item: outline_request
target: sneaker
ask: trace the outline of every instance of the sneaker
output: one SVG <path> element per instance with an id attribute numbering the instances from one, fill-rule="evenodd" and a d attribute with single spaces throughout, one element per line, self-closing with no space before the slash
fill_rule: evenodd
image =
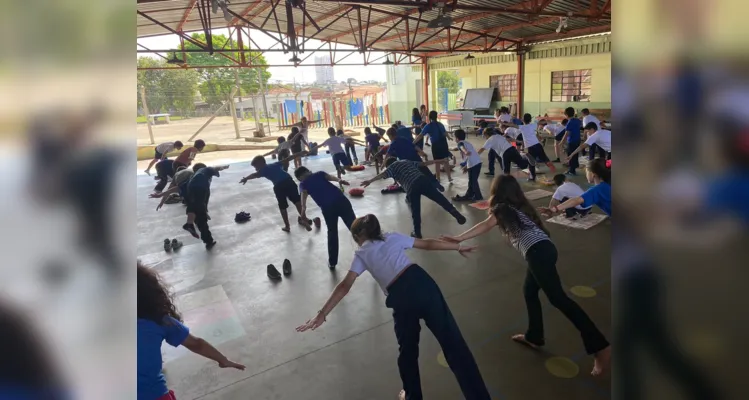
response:
<path id="1" fill-rule="evenodd" d="M 566 174 L 564 175 L 571 176 L 576 176 L 578 175 L 574 172 L 568 171 L 564 173 Z"/>
<path id="2" fill-rule="evenodd" d="M 315 226 L 315 227 L 319 229 L 321 226 L 321 219 L 318 217 L 316 217 L 312 220 Z"/>
<path id="3" fill-rule="evenodd" d="M 292 269 L 291 262 L 287 259 L 285 259 L 282 266 L 282 270 L 284 275 L 290 275 L 292 271 Z"/>
<path id="4" fill-rule="evenodd" d="M 495 175 L 494 172 L 485 172 L 484 175 L 493 177 Z"/>
<path id="5" fill-rule="evenodd" d="M 195 238 L 199 238 L 199 236 L 195 228 L 194 224 L 189 224 L 187 223 L 183 225 L 183 229 L 187 231 Z"/>
<path id="6" fill-rule="evenodd" d="M 183 243 L 174 238 L 171 242 L 171 246 L 173 250 L 177 250 L 183 246 Z"/>
<path id="7" fill-rule="evenodd" d="M 210 250 L 218 243 L 215 240 L 205 245 L 206 249 L 206 250 Z"/>
<path id="8" fill-rule="evenodd" d="M 440 183 L 437 187 L 437 188 L 440 193 L 443 193 L 445 190 L 444 185 L 443 187 Z"/>
<path id="9" fill-rule="evenodd" d="M 469 198 L 464 196 L 457 195 L 452 198 L 453 201 L 466 201 L 473 200 Z"/>
<path id="10" fill-rule="evenodd" d="M 267 267 L 267 275 L 270 279 L 277 280 L 281 279 L 282 277 L 281 273 L 279 272 L 273 264 L 269 264 Z"/>
<path id="11" fill-rule="evenodd" d="M 331 265 L 329 262 L 328 266 L 330 270 L 332 270 L 336 268 L 336 265 Z"/>
<path id="12" fill-rule="evenodd" d="M 456 220 L 459 224 L 460 225 L 464 225 L 467 221 L 467 219 L 461 214 L 456 211 L 456 212 L 454 215 L 456 219 Z"/>
<path id="13" fill-rule="evenodd" d="M 168 239 L 164 239 L 164 249 L 166 252 L 170 252 L 171 250 L 171 241 L 167 238 Z"/>

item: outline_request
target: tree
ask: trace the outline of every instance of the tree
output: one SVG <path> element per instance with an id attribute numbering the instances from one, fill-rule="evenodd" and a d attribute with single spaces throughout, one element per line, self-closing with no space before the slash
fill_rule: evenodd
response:
<path id="1" fill-rule="evenodd" d="M 150 113 L 166 112 L 173 109 L 177 110 L 183 115 L 194 109 L 194 102 L 198 86 L 199 74 L 196 70 L 178 69 L 171 70 L 142 70 L 137 73 L 138 86 L 144 86 L 146 91 L 146 97 Z M 138 57 L 138 67 L 169 67 L 163 59 L 156 59 L 148 57 Z M 138 108 L 142 108 L 141 98 L 138 93 Z"/>
<path id="2" fill-rule="evenodd" d="M 240 81 L 240 90 L 237 95 L 246 95 L 258 93 L 259 89 L 259 79 L 263 78 L 263 83 L 267 85 L 271 75 L 266 66 L 262 68 L 198 68 L 200 79 L 198 88 L 204 100 L 211 105 L 215 106 L 223 103 L 236 83 L 236 73 Z M 233 61 L 215 51 L 214 54 L 192 52 L 187 54 L 187 65 L 206 66 L 225 66 L 234 65 Z M 253 65 L 267 65 L 267 62 L 261 52 L 254 51 L 245 53 L 245 60 Z M 219 50 L 223 48 L 230 49 L 228 44 L 229 38 L 224 35 L 212 35 L 213 49 Z M 205 34 L 201 33 L 193 33 L 192 38 L 202 43 L 206 43 Z M 242 58 L 239 53 L 229 50 L 222 52 L 238 61 Z M 197 50 L 198 46 L 189 42 L 185 42 L 185 48 Z M 237 43 L 232 43 L 233 48 L 238 48 Z M 244 49 L 250 49 L 245 44 Z"/>
<path id="3" fill-rule="evenodd" d="M 456 94 L 459 89 L 459 79 L 458 75 L 456 71 L 439 71 L 437 76 L 438 80 L 438 89 L 447 89 L 447 94 Z M 438 104 L 442 105 L 445 104 L 446 99 L 444 98 L 445 94 L 443 90 L 438 90 Z"/>

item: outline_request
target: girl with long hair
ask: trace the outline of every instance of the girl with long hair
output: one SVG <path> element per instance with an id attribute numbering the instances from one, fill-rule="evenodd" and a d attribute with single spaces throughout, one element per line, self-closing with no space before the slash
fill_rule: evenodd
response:
<path id="1" fill-rule="evenodd" d="M 418 366 L 420 323 L 421 318 L 438 340 L 448 363 L 458 381 L 464 396 L 468 400 L 490 400 L 489 395 L 473 356 L 460 331 L 438 286 L 425 270 L 410 260 L 405 250 L 414 248 L 425 250 L 453 250 L 464 256 L 477 248 L 433 239 L 417 239 L 397 233 L 383 233 L 376 215 L 369 214 L 355 220 L 351 226 L 351 233 L 358 246 L 351 268 L 344 279 L 340 282 L 316 316 L 297 328 L 298 332 L 317 329 L 326 321 L 326 317 L 348 293 L 358 277 L 368 270 L 386 294 L 386 306 L 393 309 L 394 327 L 399 346 L 398 366 L 403 386 L 399 399 L 422 400 L 422 396 Z"/>
<path id="2" fill-rule="evenodd" d="M 566 295 L 556 268 L 557 252 L 555 245 L 551 242 L 549 233 L 536 211 L 525 196 L 520 185 L 514 177 L 507 175 L 502 175 L 495 178 L 491 190 L 489 218 L 458 236 L 443 236 L 442 239 L 455 243 L 459 243 L 489 232 L 492 228 L 497 227 L 508 238 L 510 242 L 526 259 L 528 266 L 523 290 L 528 314 L 529 325 L 525 333 L 512 336 L 513 340 L 536 349 L 545 345 L 542 311 L 539 290 L 543 290 L 552 305 L 563 313 L 580 332 L 587 353 L 594 356 L 593 376 L 599 376 L 609 367 L 611 355 L 610 345 L 604 336 L 580 306 Z"/>
<path id="3" fill-rule="evenodd" d="M 163 365 L 161 350 L 163 340 L 175 347 L 182 345 L 192 352 L 217 362 L 220 368 L 233 368 L 244 371 L 245 366 L 231 361 L 218 350 L 205 340 L 194 336 L 189 332 L 189 328 L 182 324 L 182 317 L 175 305 L 171 294 L 164 283 L 156 272 L 138 262 L 137 267 L 137 399 L 142 400 L 176 400 L 175 395 L 167 386 L 165 377 L 162 371 Z"/>

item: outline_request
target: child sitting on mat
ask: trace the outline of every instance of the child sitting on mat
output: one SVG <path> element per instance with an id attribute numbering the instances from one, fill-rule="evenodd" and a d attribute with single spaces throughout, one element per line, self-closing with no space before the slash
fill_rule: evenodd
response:
<path id="1" fill-rule="evenodd" d="M 352 237 L 358 245 L 350 270 L 345 277 L 336 287 L 324 305 L 314 317 L 295 329 L 299 332 L 318 329 L 325 321 L 327 316 L 349 292 L 357 278 L 366 271 L 370 272 L 386 295 L 386 307 L 393 309 L 395 333 L 399 346 L 398 366 L 403 386 L 399 399 L 422 399 L 418 362 L 420 322 L 422 318 L 438 341 L 466 399 L 477 400 L 487 400 L 491 398 L 472 354 L 438 286 L 425 270 L 411 261 L 405 251 L 413 248 L 427 250 L 453 250 L 464 256 L 476 248 L 432 239 L 416 239 L 397 233 L 383 233 L 378 220 L 374 215 L 370 214 L 355 220 L 351 226 Z"/>
<path id="2" fill-rule="evenodd" d="M 557 188 L 550 201 L 549 208 L 551 208 L 567 201 L 572 198 L 580 197 L 584 192 L 582 188 L 573 182 L 567 182 L 565 174 L 559 174 L 554 176 L 553 180 Z M 567 218 L 575 218 L 578 216 L 584 216 L 590 213 L 592 206 L 584 207 L 580 205 L 575 207 L 566 209 L 565 212 Z"/>

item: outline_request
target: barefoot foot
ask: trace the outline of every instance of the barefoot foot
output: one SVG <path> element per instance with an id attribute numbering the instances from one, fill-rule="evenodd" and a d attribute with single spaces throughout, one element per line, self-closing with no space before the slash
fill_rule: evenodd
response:
<path id="1" fill-rule="evenodd" d="M 399 394 L 399 400 L 404 400 L 406 399 L 406 395 L 404 390 L 401 390 Z"/>
<path id="2" fill-rule="evenodd" d="M 525 339 L 525 335 L 523 334 L 517 334 L 511 337 L 512 340 L 527 346 L 531 348 L 536 350 L 540 349 L 541 346 L 532 343 Z"/>
<path id="3" fill-rule="evenodd" d="M 609 369 L 611 360 L 611 350 L 610 345 L 604 349 L 598 352 L 594 356 L 594 364 L 592 372 L 591 370 L 591 375 L 596 377 L 601 376 Z"/>

